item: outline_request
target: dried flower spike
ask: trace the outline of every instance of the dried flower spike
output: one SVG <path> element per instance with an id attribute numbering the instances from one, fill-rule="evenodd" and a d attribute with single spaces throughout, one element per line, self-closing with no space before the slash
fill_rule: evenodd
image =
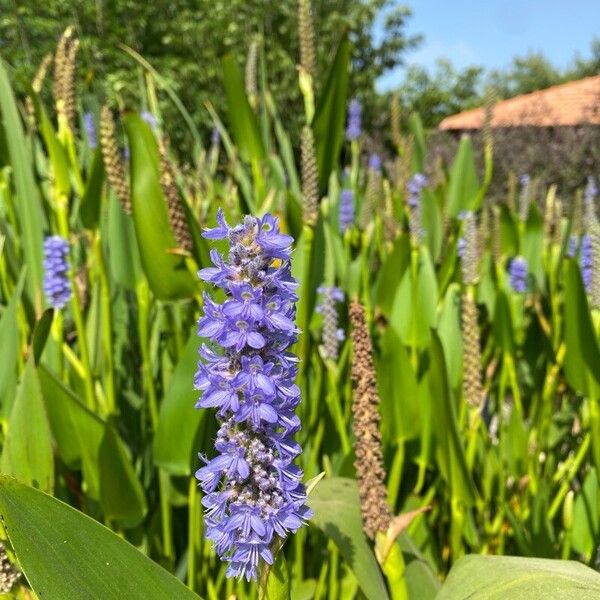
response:
<path id="1" fill-rule="evenodd" d="M 246 216 L 241 224 L 230 228 L 220 210 L 217 216 L 218 227 L 204 231 L 204 237 L 213 240 L 228 239 L 230 248 L 226 261 L 214 248 L 210 253 L 214 266 L 200 270 L 199 277 L 224 290 L 226 298 L 222 304 L 215 303 L 207 293 L 204 298 L 204 314 L 198 322 L 198 336 L 210 339 L 211 345 L 202 344 L 195 386 L 202 394 L 197 404 L 198 408 L 216 408 L 220 426 L 215 444 L 218 455 L 211 459 L 200 456 L 206 464 L 195 473 L 204 493 L 206 532 L 220 558 L 228 563 L 227 576 L 257 579 L 260 563 L 273 564 L 272 543 L 299 529 L 312 514 L 306 505 L 306 492 L 301 480 L 304 473 L 293 463 L 302 450 L 293 437 L 302 426 L 294 411 L 300 401 L 300 391 L 295 382 L 298 358 L 288 350 L 297 341 L 298 329 L 294 325 L 297 281 L 292 277 L 290 264 L 292 237 L 280 233 L 277 219 L 268 214 L 261 218 Z"/>
<path id="2" fill-rule="evenodd" d="M 54 62 L 54 97 L 56 110 L 60 120 L 62 118 L 69 128 L 73 129 L 75 117 L 75 75 L 76 57 L 79 46 L 79 41 L 74 36 L 74 30 L 73 26 L 69 26 L 65 30 L 59 40 L 56 51 Z"/>
<path id="3" fill-rule="evenodd" d="M 129 183 L 126 178 L 125 171 L 119 150 L 119 146 L 116 137 L 115 125 L 111 111 L 108 106 L 103 106 L 101 111 L 100 124 L 100 139 L 103 159 L 105 168 L 109 182 L 121 204 L 125 213 L 131 214 L 131 207 Z"/>
<path id="4" fill-rule="evenodd" d="M 300 65 L 302 70 L 314 78 L 316 66 L 315 39 L 312 17 L 312 10 L 310 0 L 298 0 L 298 23 L 300 43 Z"/>
<path id="5" fill-rule="evenodd" d="M 479 408 L 482 404 L 484 398 L 481 377 L 481 362 L 480 339 L 478 321 L 478 312 L 477 307 L 473 298 L 469 291 L 465 291 L 462 296 L 461 311 L 461 318 L 463 349 L 463 391 L 465 399 L 470 406 Z"/>
<path id="6" fill-rule="evenodd" d="M 462 249 L 459 239 L 459 253 L 461 256 L 461 265 L 463 281 L 464 285 L 471 285 L 475 283 L 478 277 L 479 257 L 479 249 L 477 225 L 475 216 L 472 211 L 468 211 L 464 214 L 463 225 L 463 239 Z"/>
<path id="7" fill-rule="evenodd" d="M 338 357 L 339 343 L 345 339 L 344 331 L 338 327 L 338 314 L 336 304 L 344 301 L 344 294 L 339 288 L 332 286 L 323 286 L 318 287 L 317 291 L 322 295 L 322 299 L 316 310 L 323 316 L 323 355 L 325 359 L 337 361 Z"/>
<path id="8" fill-rule="evenodd" d="M 381 443 L 379 401 L 372 355 L 373 351 L 371 339 L 368 331 L 363 307 L 357 300 L 353 300 L 350 306 L 349 315 L 352 328 L 353 357 L 352 366 L 352 377 L 354 384 L 353 413 L 353 429 L 355 437 L 355 464 L 360 496 L 364 532 L 373 540 L 377 533 L 387 531 L 392 519 L 392 514 L 387 501 L 387 490 L 385 484 L 385 471 Z"/>
<path id="9" fill-rule="evenodd" d="M 318 182 L 318 174 L 316 160 L 314 138 L 311 126 L 305 125 L 302 130 L 301 150 L 302 190 L 304 199 L 303 210 L 304 223 L 313 226 L 316 224 L 318 217 L 319 193 Z"/>
<path id="10" fill-rule="evenodd" d="M 20 573 L 10 562 L 4 544 L 0 541 L 0 593 L 4 594 L 8 594 L 21 577 Z"/>

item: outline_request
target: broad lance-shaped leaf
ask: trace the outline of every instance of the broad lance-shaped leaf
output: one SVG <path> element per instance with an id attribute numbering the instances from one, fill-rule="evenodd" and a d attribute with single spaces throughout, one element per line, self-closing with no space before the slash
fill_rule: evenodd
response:
<path id="1" fill-rule="evenodd" d="M 97 226 L 99 221 L 104 181 L 105 177 L 104 166 L 100 144 L 93 155 L 90 169 L 79 209 L 82 224 L 88 229 L 93 229 Z"/>
<path id="2" fill-rule="evenodd" d="M 370 600 L 386 600 L 388 596 L 384 581 L 376 559 L 363 533 L 359 494 L 356 481 L 345 478 L 326 478 L 319 483 L 309 497 L 308 504 L 315 514 L 309 523 L 322 530 L 324 534 L 335 542 L 344 558 L 353 572 L 366 598 Z"/>
<path id="3" fill-rule="evenodd" d="M 349 66 L 351 50 L 347 33 L 344 33 L 337 50 L 327 79 L 318 103 L 312 125 L 315 139 L 316 153 L 319 176 L 319 188 L 323 192 L 326 188 L 331 172 L 337 168 L 340 152 L 344 138 L 344 130 L 348 90 Z"/>
<path id="4" fill-rule="evenodd" d="M 586 295 L 578 265 L 572 258 L 566 261 L 565 274 L 565 341 L 566 345 L 565 366 L 565 374 L 570 385 L 581 394 L 594 395 L 597 399 L 600 383 L 600 351 L 595 335 Z"/>
<path id="5" fill-rule="evenodd" d="M 260 132 L 259 124 L 255 114 L 250 105 L 246 95 L 244 83 L 240 72 L 233 55 L 227 54 L 222 60 L 223 80 L 228 109 L 229 121 L 232 135 L 242 157 L 249 162 L 259 162 L 264 158 L 265 152 Z"/>
<path id="6" fill-rule="evenodd" d="M 177 579 L 110 530 L 77 510 L 50 496 L 6 477 L 0 477 L 0 513 L 5 529 L 27 581 L 40 599 L 80 600 L 85 599 L 117 600 L 141 598 L 145 600 L 198 600 L 198 596 L 192 592 Z"/>
<path id="7" fill-rule="evenodd" d="M 173 374 L 160 409 L 158 425 L 154 441 L 154 462 L 173 475 L 187 476 L 191 474 L 193 461 L 197 462 L 196 455 L 198 448 L 195 443 L 198 436 L 199 429 L 205 418 L 207 413 L 206 409 L 196 410 L 195 405 L 199 397 L 199 392 L 193 388 L 191 374 L 195 371 L 198 360 L 198 348 L 201 340 L 193 331 L 190 335 L 183 354 Z"/>
<path id="8" fill-rule="evenodd" d="M 46 491 L 52 492 L 54 485 L 54 462 L 50 429 L 45 411 L 39 379 L 32 352 L 27 362 L 16 398 L 12 408 L 8 422 L 8 427 L 2 451 L 1 466 L 2 472 L 13 476 L 26 483 L 40 488 Z"/>
<path id="9" fill-rule="evenodd" d="M 99 501 L 106 517 L 117 521 L 124 526 L 133 526 L 139 523 L 146 513 L 147 509 L 144 491 L 135 473 L 127 448 L 112 426 L 102 420 L 90 411 L 51 373 L 42 366 L 39 371 L 51 429 L 56 441 L 61 459 L 72 470 L 82 470 L 87 494 L 90 498 Z"/>
<path id="10" fill-rule="evenodd" d="M 529 600 L 569 599 L 586 600 L 594 600 L 600 597 L 600 574 L 579 562 L 507 556 L 484 556 L 470 555 L 460 559 L 452 568 L 445 583 L 439 593 L 436 600 L 498 600 L 523 598 Z"/>
<path id="11" fill-rule="evenodd" d="M 458 426 L 455 408 L 450 391 L 442 343 L 436 332 L 432 330 L 432 342 L 430 352 L 430 363 L 429 381 L 432 403 L 433 430 L 436 440 L 436 456 L 442 472 L 451 490 L 452 497 L 461 500 L 467 507 L 475 504 L 477 494 L 469 472 Z"/>
<path id="12" fill-rule="evenodd" d="M 131 153 L 131 199 L 134 225 L 142 264 L 152 290 L 156 297 L 163 300 L 173 300 L 192 296 L 196 289 L 196 284 L 182 257 L 173 253 L 177 244 L 170 226 L 167 207 L 159 179 L 159 155 L 156 141 L 150 127 L 139 115 L 130 114 L 124 120 Z"/>
<path id="13" fill-rule="evenodd" d="M 447 202 L 448 214 L 453 217 L 457 217 L 461 211 L 471 209 L 478 194 L 479 184 L 475 167 L 472 144 L 471 140 L 468 136 L 464 136 L 461 140 L 455 159 L 450 172 L 450 176 L 448 188 L 448 197 Z"/>
<path id="14" fill-rule="evenodd" d="M 28 293 L 36 308 L 41 308 L 42 258 L 43 232 L 46 222 L 39 191 L 35 181 L 30 140 L 24 135 L 22 123 L 4 63 L 0 59 L 0 112 L 12 170 L 16 192 L 15 201 L 15 210 L 18 217 L 24 257 L 28 266 L 27 275 L 27 287 Z"/>

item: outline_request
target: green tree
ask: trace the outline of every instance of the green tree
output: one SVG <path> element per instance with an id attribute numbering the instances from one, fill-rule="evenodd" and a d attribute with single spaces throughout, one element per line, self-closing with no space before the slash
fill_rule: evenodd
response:
<path id="1" fill-rule="evenodd" d="M 262 40 L 269 84 L 278 106 L 289 116 L 292 126 L 300 121 L 302 109 L 297 83 L 298 44 L 296 26 L 296 1 L 290 0 L 275 3 L 265 0 L 156 0 L 149 2 L 140 0 L 46 0 L 42 2 L 12 2 L 0 13 L 0 55 L 14 67 L 18 80 L 25 82 L 31 79 L 43 56 L 54 49 L 61 32 L 69 24 L 75 24 L 81 43 L 79 70 L 87 88 L 111 99 L 116 93 L 124 104 L 136 106 L 142 103 L 140 79 L 136 74 L 136 64 L 118 45 L 125 44 L 139 52 L 167 80 L 199 125 L 211 127 L 205 105 L 209 100 L 222 114 L 223 104 L 219 57 L 230 50 L 242 62 L 253 39 Z M 375 102 L 375 82 L 379 76 L 401 63 L 404 52 L 418 42 L 418 38 L 408 38 L 403 30 L 411 12 L 394 0 L 313 0 L 313 10 L 320 76 L 342 33 L 349 29 L 353 45 L 352 94 L 361 98 L 366 105 L 366 117 Z M 175 108 L 164 100 L 161 104 L 166 123 L 174 126 L 179 135 L 185 132 Z M 375 37 L 373 24 L 383 15 L 383 25 Z"/>

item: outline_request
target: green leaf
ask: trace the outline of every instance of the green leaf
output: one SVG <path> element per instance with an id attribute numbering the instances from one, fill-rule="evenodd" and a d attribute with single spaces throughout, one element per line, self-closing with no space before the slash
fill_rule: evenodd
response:
<path id="1" fill-rule="evenodd" d="M 198 599 L 198 597 L 174 577 L 113 532 L 75 509 L 45 494 L 5 477 L 0 477 L 0 512 L 6 531 L 26 578 L 39 598 L 74 600 L 94 598 L 105 600 L 121 600 L 125 598 L 143 598 L 147 600 Z"/>
<path id="2" fill-rule="evenodd" d="M 14 385 L 16 381 L 16 369 L 19 353 L 19 333 L 17 311 L 25 280 L 25 269 L 23 269 L 12 297 L 0 316 L 0 349 L 0 363 L 2 367 L 0 371 L 0 414 L 4 416 L 8 414 L 12 405 L 14 397 Z"/>
<path id="3" fill-rule="evenodd" d="M 196 288 L 195 282 L 182 257 L 169 252 L 178 246 L 170 226 L 167 207 L 159 179 L 159 158 L 157 144 L 150 127 L 139 115 L 131 114 L 124 119 L 124 124 L 127 134 L 131 151 L 131 196 L 134 225 L 142 264 L 152 291 L 161 300 L 173 300 L 192 296 Z"/>
<path id="4" fill-rule="evenodd" d="M 422 122 L 419 114 L 415 112 L 410 115 L 408 123 L 408 127 L 413 140 L 412 155 L 412 163 L 411 167 L 413 172 L 423 172 L 425 167 L 426 146 L 425 141 L 425 136 Z"/>
<path id="5" fill-rule="evenodd" d="M 35 363 L 38 363 L 46 344 L 52 325 L 54 314 L 54 310 L 50 308 L 44 311 L 44 312 L 36 324 L 34 329 L 32 341 L 32 347 Z"/>
<path id="6" fill-rule="evenodd" d="M 511 312 L 508 298 L 505 292 L 501 290 L 497 294 L 494 313 L 493 328 L 494 336 L 498 347 L 504 351 L 512 354 L 514 351 L 514 337 Z"/>
<path id="7" fill-rule="evenodd" d="M 42 207 L 40 193 L 35 181 L 30 141 L 25 137 L 19 113 L 4 63 L 0 59 L 0 109 L 6 141 L 16 189 L 15 208 L 18 217 L 25 261 L 28 266 L 27 275 L 28 291 L 35 307 L 41 307 L 42 258 L 43 232 L 46 222 Z"/>
<path id="8" fill-rule="evenodd" d="M 245 90 L 245 86 L 239 69 L 232 54 L 226 54 L 222 60 L 223 80 L 228 109 L 228 113 L 231 132 L 241 156 L 249 162 L 259 162 L 264 158 L 265 152 L 257 118 L 249 103 Z"/>
<path id="9" fill-rule="evenodd" d="M 576 261 L 568 258 L 565 265 L 565 289 L 564 294 L 565 326 L 565 342 L 566 346 L 565 363 L 565 374 L 568 382 L 575 390 L 585 395 L 590 394 L 600 381 L 600 350 L 596 339 L 586 296 L 579 267 Z"/>
<path id="10" fill-rule="evenodd" d="M 434 600 L 440 587 L 440 583 L 430 565 L 420 552 L 411 537 L 404 531 L 397 540 L 403 554 L 405 566 L 405 579 L 409 594 L 410 600 Z"/>
<path id="11" fill-rule="evenodd" d="M 198 400 L 199 392 L 193 388 L 193 376 L 198 360 L 198 350 L 200 343 L 200 338 L 192 330 L 185 349 L 173 374 L 168 388 L 160 408 L 159 420 L 154 442 L 154 459 L 155 463 L 173 475 L 189 476 L 192 470 L 191 466 L 196 459 L 197 447 L 195 443 L 199 429 L 208 411 L 204 409 L 198 410 L 194 407 Z"/>
<path id="12" fill-rule="evenodd" d="M 445 479 L 450 486 L 452 497 L 459 499 L 467 506 L 474 505 L 477 494 L 468 469 L 457 420 L 455 406 L 449 389 L 445 358 L 442 344 L 436 332 L 432 332 L 432 342 L 430 352 L 430 362 L 429 382 L 432 404 L 433 429 L 436 439 L 437 459 Z"/>
<path id="13" fill-rule="evenodd" d="M 79 211 L 82 223 L 86 229 L 94 229 L 97 225 L 99 221 L 102 197 L 103 185 L 105 176 L 104 167 L 100 144 L 94 154 L 80 206 Z"/>
<path id="14" fill-rule="evenodd" d="M 45 412 L 40 383 L 36 369 L 33 355 L 29 356 L 8 422 L 8 428 L 2 450 L 1 467 L 3 473 L 11 475 L 28 484 L 33 485 L 51 493 L 54 487 L 54 463 L 50 428 Z"/>
<path id="15" fill-rule="evenodd" d="M 592 560 L 596 551 L 598 537 L 600 533 L 600 514 L 599 507 L 600 498 L 598 482 L 598 477 L 595 469 L 591 469 L 588 473 L 585 478 L 583 485 L 574 502 L 573 513 L 572 545 L 574 550 L 581 554 L 586 562 Z"/>
<path id="16" fill-rule="evenodd" d="M 534 203 L 530 208 L 522 241 L 521 254 L 527 261 L 529 271 L 534 277 L 539 288 L 543 287 L 545 281 L 544 264 L 544 228 L 543 219 L 537 206 Z"/>
<path id="17" fill-rule="evenodd" d="M 457 283 L 453 283 L 449 287 L 446 293 L 439 317 L 437 330 L 444 350 L 449 381 L 452 388 L 457 389 L 462 380 L 463 356 L 463 348 L 461 326 L 461 292 L 460 287 Z"/>
<path id="18" fill-rule="evenodd" d="M 365 596 L 370 600 L 386 600 L 388 596 L 384 581 L 376 559 L 363 533 L 358 487 L 354 480 L 336 477 L 323 479 L 309 497 L 308 504 L 314 513 L 310 523 L 322 530 L 325 535 L 333 540 L 356 577 Z"/>
<path id="19" fill-rule="evenodd" d="M 600 597 L 600 574 L 578 562 L 506 556 L 482 556 L 470 555 L 460 559 L 451 570 L 436 600 L 502 600 L 508 598 L 521 598 L 529 600 L 567 599 L 592 600 Z"/>
<path id="20" fill-rule="evenodd" d="M 378 307 L 384 316 L 389 317 L 392 310 L 396 293 L 402 276 L 410 262 L 410 245 L 408 236 L 398 236 L 395 241 L 392 250 L 386 257 L 379 272 L 375 288 L 375 296 Z"/>
<path id="21" fill-rule="evenodd" d="M 343 143 L 349 76 L 349 68 L 351 49 L 346 31 L 339 44 L 324 87 L 318 103 L 312 125 L 315 139 L 317 163 L 319 175 L 319 187 L 322 192 L 326 189 L 331 172 L 337 168 L 341 149 Z"/>
<path id="22" fill-rule="evenodd" d="M 460 142 L 454 162 L 451 169 L 449 178 L 447 203 L 448 213 L 451 217 L 457 217 L 461 211 L 471 209 L 476 198 L 479 188 L 479 184 L 475 167 L 472 144 L 471 139 L 467 136 L 463 136 Z"/>
<path id="23" fill-rule="evenodd" d="M 112 426 L 99 418 L 80 403 L 76 396 L 45 368 L 40 367 L 40 376 L 51 428 L 57 443 L 61 458 L 70 469 L 82 469 L 86 493 L 90 498 L 99 501 L 106 517 L 119 522 L 126 526 L 135 526 L 145 516 L 147 509 L 144 491 L 135 473 L 127 448 Z"/>
<path id="24" fill-rule="evenodd" d="M 290 600 L 291 592 L 291 584 L 289 571 L 284 553 L 281 549 L 277 554 L 273 565 L 269 567 L 265 589 L 259 588 L 259 600 Z"/>

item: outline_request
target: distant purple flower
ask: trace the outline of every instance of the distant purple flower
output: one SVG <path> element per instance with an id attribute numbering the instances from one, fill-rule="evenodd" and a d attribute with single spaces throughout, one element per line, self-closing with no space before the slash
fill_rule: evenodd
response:
<path id="1" fill-rule="evenodd" d="M 584 199 L 585 203 L 589 203 L 593 202 L 596 197 L 598 193 L 598 189 L 594 177 L 588 176 L 587 183 L 584 194 Z"/>
<path id="2" fill-rule="evenodd" d="M 130 154 L 130 150 L 128 146 L 125 146 L 122 151 L 122 155 L 125 162 L 129 162 L 131 157 Z"/>
<path id="3" fill-rule="evenodd" d="M 458 256 L 462 259 L 464 256 L 467 244 L 465 239 L 462 235 L 458 240 L 457 249 Z"/>
<path id="4" fill-rule="evenodd" d="M 511 260 L 509 267 L 509 272 L 510 284 L 514 291 L 519 293 L 523 293 L 527 290 L 528 268 L 527 262 L 523 257 L 519 256 Z"/>
<path id="5" fill-rule="evenodd" d="M 520 181 L 521 188 L 525 188 L 530 185 L 531 179 L 531 178 L 529 174 L 523 174 L 519 177 Z"/>
<path id="6" fill-rule="evenodd" d="M 592 284 L 593 259 L 592 242 L 592 238 L 590 234 L 587 234 L 582 237 L 580 251 L 580 261 L 583 281 L 586 292 L 590 292 Z"/>
<path id="7" fill-rule="evenodd" d="M 93 115 L 89 112 L 86 112 L 83 117 L 84 125 L 88 141 L 89 147 L 93 150 L 95 150 L 97 146 L 97 141 L 96 132 Z"/>
<path id="8" fill-rule="evenodd" d="M 339 216 L 339 223 L 340 231 L 343 233 L 351 227 L 354 221 L 354 215 L 353 194 L 352 190 L 347 188 L 342 190 L 340 195 Z"/>
<path id="9" fill-rule="evenodd" d="M 306 491 L 301 481 L 303 473 L 293 462 L 302 451 L 294 436 L 302 426 L 294 411 L 300 401 L 300 391 L 295 382 L 298 358 L 288 350 L 297 341 L 298 329 L 294 325 L 297 281 L 292 277 L 290 264 L 292 237 L 280 233 L 277 219 L 268 214 L 261 218 L 246 216 L 241 224 L 230 227 L 219 209 L 216 227 L 204 231 L 204 237 L 213 240 L 227 239 L 230 247 L 227 261 L 215 250 L 210 250 L 214 266 L 200 270 L 199 277 L 221 288 L 225 293 L 224 303 L 218 304 L 205 294 L 204 313 L 198 323 L 198 335 L 211 339 L 210 345 L 202 344 L 194 385 L 201 393 L 197 408 L 215 408 L 220 425 L 215 444 L 218 455 L 211 459 L 199 455 L 205 464 L 195 474 L 204 493 L 202 503 L 205 508 L 206 535 L 221 558 L 229 563 L 226 576 L 257 579 L 260 560 L 272 565 L 274 559 L 271 549 L 275 536 L 283 538 L 299 529 L 312 514 L 306 503 Z"/>
<path id="10" fill-rule="evenodd" d="M 69 251 L 69 246 L 67 241 L 58 235 L 54 235 L 46 238 L 44 242 L 44 260 L 43 264 L 45 269 L 43 285 L 44 292 L 49 303 L 54 309 L 62 309 L 69 301 L 71 297 L 71 286 L 68 277 L 68 272 L 69 268 L 67 260 Z"/>
<path id="11" fill-rule="evenodd" d="M 211 142 L 213 146 L 218 146 L 221 138 L 219 130 L 217 127 L 213 127 L 211 134 Z"/>
<path id="12" fill-rule="evenodd" d="M 361 134 L 361 125 L 362 107 L 360 103 L 356 98 L 350 101 L 348 109 L 348 118 L 346 132 L 346 138 L 350 141 L 357 140 Z"/>
<path id="13" fill-rule="evenodd" d="M 382 164 L 381 159 L 379 155 L 375 153 L 372 153 L 369 158 L 368 165 L 369 169 L 374 170 L 372 171 L 380 172 Z"/>
<path id="14" fill-rule="evenodd" d="M 323 285 L 317 289 L 318 293 L 322 295 L 322 300 L 316 309 L 323 317 L 323 353 L 325 358 L 336 361 L 338 357 L 338 353 L 339 343 L 345 339 L 345 334 L 344 330 L 338 327 L 338 314 L 336 304 L 344 301 L 344 294 L 342 290 L 334 286 L 327 286 Z"/>
<path id="15" fill-rule="evenodd" d="M 152 113 L 148 111 L 142 111 L 140 115 L 143 120 L 149 125 L 154 132 L 156 131 L 158 124 L 158 122 L 156 116 Z"/>
<path id="16" fill-rule="evenodd" d="M 428 179 L 423 173 L 417 173 L 409 179 L 407 186 L 407 203 L 411 208 L 415 208 L 420 203 L 420 199 L 423 188 L 428 185 Z"/>
<path id="17" fill-rule="evenodd" d="M 569 245 L 568 243 L 567 253 L 568 257 L 572 258 L 576 255 L 578 246 L 578 237 L 574 235 L 571 235 L 569 239 Z"/>

